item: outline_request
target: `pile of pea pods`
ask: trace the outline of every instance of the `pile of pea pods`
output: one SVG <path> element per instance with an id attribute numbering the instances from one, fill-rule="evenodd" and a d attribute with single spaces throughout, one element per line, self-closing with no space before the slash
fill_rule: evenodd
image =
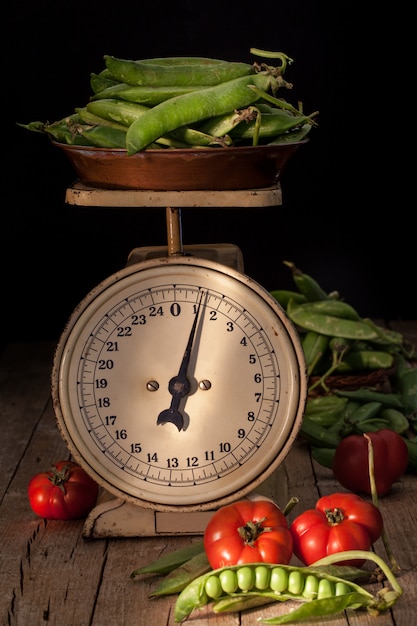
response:
<path id="1" fill-rule="evenodd" d="M 403 436 L 409 451 L 408 471 L 417 472 L 417 349 L 405 340 L 402 334 L 376 324 L 371 319 L 361 317 L 354 308 L 342 299 L 338 292 L 326 293 L 316 280 L 296 267 L 292 262 L 284 261 L 291 271 L 295 286 L 294 290 L 277 290 L 270 292 L 284 309 L 299 332 L 306 361 L 309 384 L 307 404 L 301 428 L 301 434 L 310 445 L 313 458 L 325 467 L 331 468 L 335 450 L 341 439 L 349 435 L 390 429 Z M 373 378 L 368 376 L 371 372 L 382 374 L 383 386 L 370 382 Z M 341 380 L 349 383 L 349 378 L 356 383 L 356 387 L 336 384 Z"/>
<path id="2" fill-rule="evenodd" d="M 112 149 L 126 149 L 128 156 L 147 149 L 249 146 L 299 142 L 304 139 L 316 122 L 318 111 L 305 115 L 299 103 L 297 108 L 284 99 L 276 97 L 280 89 L 292 89 L 293 84 L 284 79 L 285 68 L 294 61 L 287 54 L 251 48 L 250 52 L 257 57 L 271 58 L 279 61 L 277 66 L 262 62 L 246 63 L 206 57 L 172 57 L 133 59 L 123 59 L 108 55 L 104 56 L 105 67 L 99 72 L 90 74 L 91 97 L 85 106 L 78 107 L 63 119 L 50 123 L 35 121 L 18 125 L 34 132 L 45 133 L 56 143 Z"/>

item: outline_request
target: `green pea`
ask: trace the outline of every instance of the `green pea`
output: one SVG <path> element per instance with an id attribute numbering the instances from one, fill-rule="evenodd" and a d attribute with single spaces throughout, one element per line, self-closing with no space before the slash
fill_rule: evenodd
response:
<path id="1" fill-rule="evenodd" d="M 304 587 L 302 593 L 303 596 L 309 599 L 317 598 L 319 583 L 318 577 L 312 574 L 308 574 L 306 577 Z"/>
<path id="2" fill-rule="evenodd" d="M 223 570 L 219 575 L 220 582 L 223 589 L 225 593 L 233 593 L 237 591 L 239 587 L 238 582 L 237 575 L 235 571 L 231 570 Z"/>
<path id="3" fill-rule="evenodd" d="M 265 590 L 269 588 L 270 584 L 270 569 L 263 565 L 258 565 L 255 569 L 255 585 L 256 589 L 261 590 Z"/>
<path id="4" fill-rule="evenodd" d="M 210 575 L 207 579 L 205 583 L 205 591 L 208 597 L 216 599 L 222 596 L 223 590 L 220 581 L 219 577 L 214 575 Z"/>
<path id="5" fill-rule="evenodd" d="M 300 571 L 295 570 L 290 572 L 288 579 L 288 592 L 294 595 L 299 595 L 302 593 L 304 586 L 304 578 Z"/>
<path id="6" fill-rule="evenodd" d="M 350 587 L 345 583 L 341 581 L 335 583 L 335 595 L 337 596 L 349 593 L 352 591 Z"/>
<path id="7" fill-rule="evenodd" d="M 333 585 L 331 581 L 327 579 L 324 578 L 319 581 L 317 596 L 318 599 L 329 598 L 335 595 L 335 590 Z"/>
<path id="8" fill-rule="evenodd" d="M 288 579 L 289 575 L 288 571 L 280 567 L 276 567 L 272 569 L 270 581 L 270 586 L 273 591 L 282 593 L 286 591 L 288 586 Z"/>
<path id="9" fill-rule="evenodd" d="M 236 571 L 237 575 L 238 587 L 243 591 L 248 591 L 252 589 L 255 585 L 255 572 L 253 567 L 247 566 L 243 566 Z"/>

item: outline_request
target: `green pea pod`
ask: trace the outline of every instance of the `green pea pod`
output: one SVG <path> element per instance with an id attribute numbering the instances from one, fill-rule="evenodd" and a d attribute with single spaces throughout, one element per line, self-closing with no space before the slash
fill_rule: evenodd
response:
<path id="1" fill-rule="evenodd" d="M 342 397 L 363 402 L 376 402 L 381 403 L 384 407 L 396 408 L 400 410 L 404 408 L 400 394 L 379 392 L 365 387 L 363 387 L 353 390 L 335 390 L 335 394 Z"/>
<path id="2" fill-rule="evenodd" d="M 172 56 L 174 57 L 155 57 L 136 60 L 136 62 L 141 63 L 154 64 L 158 65 L 173 66 L 181 66 L 204 65 L 202 66 L 210 65 L 214 65 L 221 64 L 225 63 L 225 60 L 215 58 L 205 57 Z"/>
<path id="3" fill-rule="evenodd" d="M 283 111 L 287 111 L 291 112 L 295 114 L 300 114 L 301 110 L 297 109 L 290 103 L 285 100 L 280 99 L 276 98 L 273 98 L 274 102 L 274 105 L 268 104 L 265 102 L 259 102 L 257 106 L 261 113 L 267 113 L 272 114 L 277 112 L 279 113 Z M 255 91 L 258 88 L 254 88 Z"/>
<path id="4" fill-rule="evenodd" d="M 325 292 L 314 278 L 298 269 L 293 262 L 285 261 L 283 263 L 290 268 L 293 279 L 300 292 L 306 297 L 307 301 L 325 300 L 329 299 L 329 295 Z"/>
<path id="5" fill-rule="evenodd" d="M 407 415 L 411 415 L 417 412 L 417 368 L 410 368 L 400 374 L 398 378 L 397 389 L 401 396 L 404 407 L 404 410 Z"/>
<path id="6" fill-rule="evenodd" d="M 90 86 L 94 94 L 95 94 L 103 90 L 118 84 L 118 81 L 112 78 L 111 77 L 109 71 L 106 69 L 101 72 L 97 74 L 98 73 L 90 73 Z"/>
<path id="7" fill-rule="evenodd" d="M 333 316 L 338 318 L 357 321 L 361 320 L 360 316 L 352 306 L 343 301 L 334 299 L 325 300 L 303 303 L 303 311 L 313 314 L 319 313 L 325 315 Z"/>
<path id="8" fill-rule="evenodd" d="M 341 438 L 338 433 L 329 430 L 325 427 L 312 421 L 308 416 L 304 415 L 300 429 L 300 433 L 303 437 L 310 445 L 318 447 L 336 448 Z"/>
<path id="9" fill-rule="evenodd" d="M 302 340 L 302 346 L 306 360 L 308 376 L 311 376 L 326 353 L 329 345 L 329 337 L 326 336 L 315 331 L 307 331 Z"/>
<path id="10" fill-rule="evenodd" d="M 392 367 L 394 362 L 394 356 L 388 352 L 377 350 L 362 350 L 360 351 L 356 350 L 345 355 L 343 362 L 338 367 L 338 372 L 347 372 L 363 370 L 369 370 L 388 369 Z"/>
<path id="11" fill-rule="evenodd" d="M 341 412 L 338 420 L 332 425 L 328 426 L 328 430 L 335 433 L 340 436 L 355 432 L 354 429 L 350 422 L 352 415 L 358 410 L 362 403 L 355 400 L 351 400 L 347 399 L 347 402 Z"/>
<path id="12" fill-rule="evenodd" d="M 185 563 L 195 556 L 204 552 L 204 545 L 203 540 L 198 540 L 185 547 L 170 553 L 165 554 L 154 561 L 133 571 L 130 576 L 132 578 L 141 574 L 155 573 L 164 574 L 172 571 Z"/>
<path id="13" fill-rule="evenodd" d="M 96 125 L 107 126 L 121 130 L 126 131 L 126 127 L 120 123 L 105 119 L 87 110 L 87 107 L 83 107 L 81 108 L 76 108 L 75 110 L 78 114 L 82 122 L 91 126 Z"/>
<path id="14" fill-rule="evenodd" d="M 377 417 L 369 420 L 365 420 L 356 424 L 355 423 L 355 428 L 356 432 L 363 433 L 377 432 L 380 430 L 388 429 L 390 428 L 388 420 L 384 420 L 381 418 Z"/>
<path id="15" fill-rule="evenodd" d="M 347 339 L 360 340 L 370 340 L 376 337 L 375 331 L 362 321 L 346 319 L 320 313 L 314 313 L 309 310 L 304 308 L 308 303 L 297 304 L 290 300 L 287 309 L 287 313 L 294 324 L 306 330 L 311 330 L 332 337 L 339 337 Z"/>
<path id="16" fill-rule="evenodd" d="M 102 99 L 114 98 L 144 105 L 150 107 L 154 106 L 170 98 L 202 89 L 208 86 L 165 86 L 161 87 L 139 86 L 132 86 L 125 83 L 119 83 L 109 86 L 93 95 L 91 101 Z"/>
<path id="17" fill-rule="evenodd" d="M 311 454 L 314 460 L 323 466 L 327 468 L 332 469 L 333 459 L 335 454 L 336 448 L 322 448 L 314 446 L 311 446 Z"/>
<path id="18" fill-rule="evenodd" d="M 374 321 L 367 318 L 362 319 L 374 332 L 376 336 L 373 341 L 378 344 L 383 345 L 392 345 L 401 346 L 403 343 L 403 338 L 402 334 L 392 330 L 388 329 L 377 324 Z"/>
<path id="19" fill-rule="evenodd" d="M 306 123 L 310 123 L 315 114 L 309 115 L 297 115 L 284 111 L 278 111 L 272 114 L 265 113 L 261 114 L 259 129 L 259 139 L 271 139 L 294 129 L 302 126 Z M 239 141 L 252 140 L 256 131 L 256 120 L 248 123 L 240 123 L 230 130 L 230 134 L 234 141 Z"/>
<path id="20" fill-rule="evenodd" d="M 176 569 L 172 570 L 152 592 L 149 597 L 157 597 L 165 595 L 170 595 L 179 593 L 196 578 L 208 572 L 212 569 L 209 563 L 205 551 L 197 554 Z"/>
<path id="21" fill-rule="evenodd" d="M 350 419 L 350 423 L 354 424 L 366 421 L 371 419 L 375 417 L 379 412 L 382 406 L 382 403 L 378 401 L 370 401 L 362 403 L 356 411 L 351 414 Z"/>
<path id="22" fill-rule="evenodd" d="M 87 111 L 93 114 L 124 125 L 126 129 L 142 116 L 150 108 L 141 104 L 121 101 L 113 98 L 90 101 L 86 106 Z M 227 146 L 232 144 L 232 139 L 228 136 L 217 138 L 195 129 L 184 126 L 171 132 L 159 137 L 155 138 L 156 142 L 162 145 L 170 147 L 209 146 L 216 144 L 223 146 Z"/>
<path id="23" fill-rule="evenodd" d="M 150 108 L 140 104 L 121 101 L 115 98 L 109 98 L 107 99 L 101 99 L 88 102 L 86 106 L 87 111 L 110 121 L 116 122 L 128 127 Z"/>
<path id="24" fill-rule="evenodd" d="M 79 133 L 88 144 L 94 147 L 107 148 L 111 149 L 114 148 L 125 148 L 126 144 L 126 129 L 114 128 L 107 126 L 97 126 L 93 127 L 88 127 Z"/>
<path id="25" fill-rule="evenodd" d="M 324 410 L 334 410 L 340 413 L 344 408 L 348 401 L 347 398 L 343 398 L 338 396 L 332 395 L 325 396 L 319 396 L 314 398 L 310 398 L 307 400 L 305 414 L 311 416 L 316 413 L 320 413 Z"/>
<path id="26" fill-rule="evenodd" d="M 396 409 L 392 408 L 385 408 L 380 411 L 380 417 L 388 422 L 388 428 L 400 434 L 403 434 L 407 432 L 409 427 L 409 423 L 407 418 L 404 413 Z"/>
<path id="27" fill-rule="evenodd" d="M 215 116 L 208 119 L 198 126 L 199 130 L 217 136 L 221 136 L 228 133 L 239 124 L 248 122 L 256 119 L 258 112 L 258 108 L 254 106 L 250 106 L 243 109 L 234 110 L 224 115 Z"/>
<path id="28" fill-rule="evenodd" d="M 316 412 L 312 414 L 308 414 L 307 417 L 314 423 L 323 427 L 329 427 L 335 424 L 340 422 L 341 411 L 338 409 L 328 409 L 320 412 Z"/>
<path id="29" fill-rule="evenodd" d="M 112 77 L 122 83 L 126 83 L 130 85 L 142 85 L 150 87 L 188 85 L 194 86 L 203 85 L 217 85 L 230 80 L 256 73 L 252 64 L 225 61 L 217 64 L 201 64 L 163 65 L 118 58 L 105 54 L 104 59 L 106 66 Z"/>
<path id="30" fill-rule="evenodd" d="M 412 472 L 417 472 L 417 441 L 409 439 L 408 437 L 404 436 L 404 440 L 407 446 L 409 455 L 408 460 L 407 471 Z"/>
<path id="31" fill-rule="evenodd" d="M 255 75 L 242 77 L 211 87 L 172 98 L 146 111 L 139 119 L 132 123 L 127 132 L 127 154 L 131 155 L 146 148 L 151 143 L 160 137 L 183 126 L 187 126 L 208 118 L 248 106 L 254 103 L 258 97 L 247 87 L 251 83 L 256 83 L 266 90 L 270 87 L 273 79 L 268 73 L 260 73 Z"/>
<path id="32" fill-rule="evenodd" d="M 193 611 L 215 601 L 217 610 L 230 610 L 230 606 L 226 609 L 225 604 L 221 605 L 220 600 L 230 601 L 230 597 L 243 599 L 246 609 L 250 601 L 254 607 L 258 604 L 265 604 L 265 599 L 269 599 L 270 602 L 292 600 L 309 603 L 313 602 L 307 595 L 303 595 L 304 587 L 308 577 L 313 577 L 317 579 L 317 596 L 320 600 L 320 581 L 326 581 L 334 597 L 338 597 L 338 590 L 343 589 L 343 594 L 350 593 L 355 594 L 355 601 L 349 604 L 350 608 L 369 605 L 373 600 L 373 596 L 359 585 L 351 581 L 328 573 L 322 568 L 302 567 L 264 563 L 252 563 L 245 565 L 235 565 L 217 569 L 195 579 L 181 591 L 176 601 L 174 609 L 174 622 L 183 622 Z M 222 582 L 225 574 L 232 575 L 238 582 L 238 586 L 232 594 L 223 589 Z M 257 588 L 257 578 L 255 572 L 260 567 L 263 571 L 261 588 Z M 231 610 L 237 610 L 235 604 Z"/>
<path id="33" fill-rule="evenodd" d="M 279 135 L 267 143 L 267 145 L 275 145 L 293 143 L 302 141 L 306 138 L 312 127 L 312 124 L 304 124 L 301 128 L 297 128 L 287 132 L 285 134 Z"/>
<path id="34" fill-rule="evenodd" d="M 297 303 L 306 302 L 306 297 L 301 293 L 290 290 L 274 290 L 269 293 L 273 296 L 285 310 L 289 301 L 292 300 Z"/>
<path id="35" fill-rule="evenodd" d="M 88 125 L 84 125 L 78 113 L 74 113 L 53 123 L 46 123 L 38 121 L 34 121 L 27 124 L 18 123 L 18 126 L 34 132 L 43 133 L 47 135 L 53 140 L 59 143 L 86 145 L 90 145 L 87 139 L 83 139 L 81 135 L 83 128 L 91 127 Z"/>

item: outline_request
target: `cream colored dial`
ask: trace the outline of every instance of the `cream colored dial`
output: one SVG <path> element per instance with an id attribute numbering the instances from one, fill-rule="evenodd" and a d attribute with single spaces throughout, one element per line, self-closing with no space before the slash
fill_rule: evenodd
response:
<path id="1" fill-rule="evenodd" d="M 304 358 L 298 335 L 282 309 L 264 288 L 247 276 L 220 264 L 185 256 L 160 258 L 127 267 L 109 278 L 87 295 L 74 312 L 58 344 L 52 375 L 52 391 L 58 426 L 73 455 L 96 480 L 113 494 L 146 507 L 162 510 L 207 510 L 242 496 L 262 482 L 285 458 L 299 430 L 306 400 L 306 378 Z M 170 419 L 170 410 L 175 411 L 175 419 Z"/>

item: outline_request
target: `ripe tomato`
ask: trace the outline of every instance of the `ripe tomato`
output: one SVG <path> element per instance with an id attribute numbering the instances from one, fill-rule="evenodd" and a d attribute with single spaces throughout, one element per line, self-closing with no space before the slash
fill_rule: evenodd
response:
<path id="1" fill-rule="evenodd" d="M 383 496 L 389 492 L 394 482 L 398 480 L 407 468 L 409 455 L 407 445 L 401 435 L 389 429 L 384 429 L 366 434 L 372 441 L 374 460 L 374 474 L 376 489 L 378 496 Z M 369 474 L 368 449 L 368 440 L 362 435 L 349 435 L 340 441 L 333 458 L 332 470 L 336 478 L 343 487 L 352 491 L 371 494 L 371 488 Z"/>
<path id="2" fill-rule="evenodd" d="M 294 553 L 305 565 L 309 565 L 326 556 L 347 550 L 369 550 L 373 543 L 381 536 L 383 528 L 383 520 L 380 511 L 374 504 L 366 501 L 355 494 L 349 493 L 336 493 L 320 498 L 316 504 L 315 509 L 308 509 L 295 518 L 289 528 L 293 539 Z M 354 560 L 346 562 L 342 561 L 338 564 L 357 566 L 363 565 L 363 560 Z"/>
<path id="3" fill-rule="evenodd" d="M 277 505 L 270 501 L 264 500 L 255 501 L 243 500 L 222 507 L 215 512 L 208 522 L 204 536 L 204 546 L 210 565 L 214 569 L 228 565 L 243 564 L 257 562 L 288 564 L 291 558 L 293 543 L 286 518 Z"/>
<path id="4" fill-rule="evenodd" d="M 69 461 L 58 461 L 50 471 L 39 473 L 33 476 L 28 485 L 28 496 L 31 508 L 35 514 L 46 519 L 69 520 L 85 517 L 92 509 L 97 499 L 99 487 L 95 481 L 76 463 Z"/>

